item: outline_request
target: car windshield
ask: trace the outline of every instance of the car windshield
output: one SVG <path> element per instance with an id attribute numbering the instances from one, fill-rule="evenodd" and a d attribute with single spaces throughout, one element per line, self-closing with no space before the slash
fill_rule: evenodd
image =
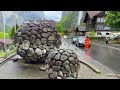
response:
<path id="1" fill-rule="evenodd" d="M 84 41 L 85 38 L 81 37 L 83 38 L 79 38 L 79 40 Z"/>

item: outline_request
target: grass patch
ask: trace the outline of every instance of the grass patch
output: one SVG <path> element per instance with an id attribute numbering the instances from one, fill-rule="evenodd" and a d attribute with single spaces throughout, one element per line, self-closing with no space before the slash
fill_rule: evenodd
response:
<path id="1" fill-rule="evenodd" d="M 5 56 L 5 52 L 0 52 L 0 58 L 3 58 Z"/>
<path id="2" fill-rule="evenodd" d="M 10 45 L 7 50 L 6 52 L 1 51 L 0 54 L 0 58 L 5 58 L 11 54 L 15 52 L 14 47 L 14 45 Z"/>

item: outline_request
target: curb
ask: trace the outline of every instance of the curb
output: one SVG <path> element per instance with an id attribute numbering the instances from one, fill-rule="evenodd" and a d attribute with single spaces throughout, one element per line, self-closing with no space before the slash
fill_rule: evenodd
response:
<path id="1" fill-rule="evenodd" d="M 10 61 L 8 60 L 16 55 L 16 53 L 14 53 L 10 55 L 0 63 L 0 66 L 7 62 L 8 61 Z"/>
<path id="2" fill-rule="evenodd" d="M 87 62 L 80 60 L 80 62 L 88 66 L 97 73 L 99 73 L 100 75 L 101 71 L 91 64 Z"/>
<path id="3" fill-rule="evenodd" d="M 101 73 L 101 71 L 91 64 L 82 60 L 79 60 L 80 62 L 88 66 L 97 73 Z M 75 47 L 76 51 L 78 48 Z M 83 53 L 82 52 L 82 54 L 83 54 Z"/>

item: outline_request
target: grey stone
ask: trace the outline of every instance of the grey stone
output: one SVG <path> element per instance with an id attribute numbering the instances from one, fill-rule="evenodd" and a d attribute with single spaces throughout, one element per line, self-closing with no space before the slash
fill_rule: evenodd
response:
<path id="1" fill-rule="evenodd" d="M 24 41 L 25 40 L 29 40 L 29 37 L 26 35 L 21 35 Z"/>
<path id="2" fill-rule="evenodd" d="M 58 51 L 62 54 L 63 52 L 63 50 Z"/>
<path id="3" fill-rule="evenodd" d="M 25 24 L 26 25 L 22 25 L 22 30 L 26 31 L 27 30 L 30 28 L 29 25 Z"/>
<path id="4" fill-rule="evenodd" d="M 69 65 L 65 65 L 65 69 L 69 72 L 70 72 L 70 68 Z"/>
<path id="5" fill-rule="evenodd" d="M 75 71 L 78 73 L 79 66 L 76 64 L 75 65 Z"/>
<path id="6" fill-rule="evenodd" d="M 73 57 L 69 57 L 69 61 L 73 64 L 75 64 L 75 59 Z"/>
<path id="7" fill-rule="evenodd" d="M 41 39 L 41 35 L 39 34 L 37 34 L 37 39 Z"/>
<path id="8" fill-rule="evenodd" d="M 47 54 L 45 53 L 47 52 L 45 48 L 43 51 L 42 49 L 42 54 Z"/>
<path id="9" fill-rule="evenodd" d="M 70 76 L 65 78 L 66 79 L 76 79 Z"/>
<path id="10" fill-rule="evenodd" d="M 77 78 L 77 74 L 78 73 L 74 72 L 74 76 L 72 77 Z"/>
<path id="11" fill-rule="evenodd" d="M 61 67 L 59 66 L 52 66 L 53 71 L 59 71 Z"/>
<path id="12" fill-rule="evenodd" d="M 58 71 L 58 75 L 61 77 L 63 77 L 63 72 L 62 71 Z"/>
<path id="13" fill-rule="evenodd" d="M 35 27 L 35 24 L 33 22 L 29 22 L 31 23 L 27 23 L 32 27 Z"/>
<path id="14" fill-rule="evenodd" d="M 37 48 L 35 51 L 36 54 L 38 55 L 42 55 L 42 53 L 41 49 Z"/>
<path id="15" fill-rule="evenodd" d="M 71 55 L 67 52 L 64 52 L 63 55 L 65 55 L 69 57 Z"/>
<path id="16" fill-rule="evenodd" d="M 61 59 L 60 58 L 60 54 L 58 53 L 55 57 L 54 59 L 57 60 Z"/>
<path id="17" fill-rule="evenodd" d="M 56 50 L 53 52 L 56 54 L 59 52 Z"/>
<path id="18" fill-rule="evenodd" d="M 43 44 L 47 44 L 47 39 L 45 38 L 41 38 L 41 43 Z"/>
<path id="19" fill-rule="evenodd" d="M 35 53 L 33 48 L 29 48 L 29 51 L 31 55 L 34 55 Z"/>
<path id="20" fill-rule="evenodd" d="M 26 55 L 31 56 L 33 56 L 29 53 Z"/>
<path id="21" fill-rule="evenodd" d="M 66 56 L 62 54 L 60 59 L 62 60 L 60 61 L 64 61 L 69 58 L 67 57 L 69 56 Z"/>
<path id="22" fill-rule="evenodd" d="M 46 71 L 46 67 L 45 66 L 41 66 L 39 69 L 43 71 Z"/>
<path id="23" fill-rule="evenodd" d="M 43 32 L 47 32 L 47 28 L 43 28 Z"/>
<path id="24" fill-rule="evenodd" d="M 56 54 L 52 52 L 52 53 L 49 54 L 48 57 L 49 58 L 52 60 L 52 58 L 53 60 Z"/>
<path id="25" fill-rule="evenodd" d="M 24 50 L 28 50 L 30 46 L 30 42 L 28 40 L 24 40 L 22 46 L 22 47 Z"/>
<path id="26" fill-rule="evenodd" d="M 36 36 L 32 35 L 30 37 L 30 42 L 33 43 L 34 43 L 35 39 L 36 41 Z"/>
<path id="27" fill-rule="evenodd" d="M 54 75 L 51 73 L 47 75 L 49 76 L 48 77 L 51 79 L 55 79 Z"/>
<path id="28" fill-rule="evenodd" d="M 61 67 L 62 72 L 65 74 L 67 73 L 66 69 L 63 67 Z"/>
<path id="29" fill-rule="evenodd" d="M 36 49 L 37 47 L 37 46 L 34 42 L 33 44 L 33 48 Z"/>
<path id="30" fill-rule="evenodd" d="M 35 31 L 36 29 L 34 24 L 34 27 L 31 27 L 31 32 L 32 30 Z"/>
<path id="31" fill-rule="evenodd" d="M 56 71 L 51 72 L 53 73 L 54 78 L 57 78 L 58 75 Z"/>
<path id="32" fill-rule="evenodd" d="M 62 79 L 62 78 L 58 76 L 57 79 Z"/>
<path id="33" fill-rule="evenodd" d="M 75 53 L 73 54 L 70 55 L 75 59 L 77 59 L 77 55 Z"/>
<path id="34" fill-rule="evenodd" d="M 18 36 L 21 36 L 21 32 L 18 32 Z"/>
<path id="35" fill-rule="evenodd" d="M 31 35 L 35 35 L 36 36 L 38 32 L 35 30 L 31 30 Z"/>
<path id="36" fill-rule="evenodd" d="M 43 36 L 41 37 L 48 38 L 49 34 L 48 36 L 48 33 L 42 33 L 41 35 Z"/>
<path id="37" fill-rule="evenodd" d="M 40 45 L 41 43 L 40 39 L 36 39 L 35 43 L 37 44 L 35 45 Z"/>
<path id="38" fill-rule="evenodd" d="M 60 61 L 56 61 L 55 65 L 57 66 L 61 66 L 62 64 L 62 62 Z"/>
<path id="39" fill-rule="evenodd" d="M 15 46 L 18 47 L 19 47 L 19 43 L 16 43 Z"/>
<path id="40" fill-rule="evenodd" d="M 66 76 L 67 77 L 68 77 L 72 75 L 71 71 L 67 73 Z"/>
<path id="41" fill-rule="evenodd" d="M 70 63 L 67 59 L 63 64 L 64 68 L 66 66 L 64 65 L 69 65 Z"/>
<path id="42" fill-rule="evenodd" d="M 27 36 L 30 36 L 32 34 L 28 31 L 25 32 Z"/>
<path id="43" fill-rule="evenodd" d="M 67 52 L 71 54 L 74 53 L 73 50 L 68 49 Z"/>
<path id="44" fill-rule="evenodd" d="M 70 63 L 70 66 L 71 72 L 75 72 L 75 68 L 73 64 Z"/>
<path id="45" fill-rule="evenodd" d="M 50 68 L 48 72 L 51 73 L 54 71 Z"/>
<path id="46" fill-rule="evenodd" d="M 50 36 L 50 33 L 49 36 L 48 40 L 54 40 L 56 38 L 54 36 Z"/>
<path id="47" fill-rule="evenodd" d="M 50 68 L 55 64 L 55 60 L 53 60 L 49 62 L 49 66 Z"/>

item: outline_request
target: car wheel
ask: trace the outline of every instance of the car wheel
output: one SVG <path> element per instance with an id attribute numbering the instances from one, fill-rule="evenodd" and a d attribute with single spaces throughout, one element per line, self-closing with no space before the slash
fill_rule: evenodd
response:
<path id="1" fill-rule="evenodd" d="M 91 45 L 88 46 L 91 47 Z"/>
<path id="2" fill-rule="evenodd" d="M 79 47 L 79 44 L 76 44 L 77 47 Z"/>

